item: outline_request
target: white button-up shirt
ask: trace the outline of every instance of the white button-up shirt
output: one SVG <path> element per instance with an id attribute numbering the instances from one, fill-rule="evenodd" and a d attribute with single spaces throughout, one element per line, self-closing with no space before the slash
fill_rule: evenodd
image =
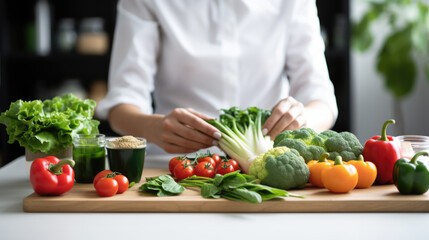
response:
<path id="1" fill-rule="evenodd" d="M 117 22 L 111 59 L 107 96 L 97 105 L 97 117 L 106 118 L 110 109 L 116 105 L 124 103 L 136 105 L 144 113 L 149 114 L 154 113 L 167 114 L 177 107 L 189 107 L 213 117 L 219 116 L 219 109 L 235 106 L 242 108 L 253 106 L 270 109 L 283 98 L 290 96 L 305 104 L 313 100 L 319 100 L 327 104 L 336 118 L 337 108 L 333 86 L 330 80 L 324 55 L 324 44 L 320 34 L 320 25 L 314 0 L 127 0 L 123 0 L 118 3 Z M 152 99 L 156 107 L 152 110 Z"/>

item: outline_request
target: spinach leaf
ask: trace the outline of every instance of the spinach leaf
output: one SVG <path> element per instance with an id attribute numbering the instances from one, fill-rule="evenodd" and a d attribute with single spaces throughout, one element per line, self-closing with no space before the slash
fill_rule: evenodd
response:
<path id="1" fill-rule="evenodd" d="M 176 195 L 182 193 L 185 189 L 184 187 L 177 183 L 175 181 L 170 175 L 161 175 L 161 176 L 149 178 L 145 178 L 147 182 L 140 186 L 139 189 L 141 191 L 153 194 L 155 194 L 160 197 L 167 196 Z"/>
<path id="2" fill-rule="evenodd" d="M 171 193 L 178 194 L 182 193 L 185 189 L 184 187 L 179 184 L 177 184 L 173 179 L 172 183 L 171 181 L 167 181 L 162 183 L 162 189 L 166 191 Z"/>
<path id="3" fill-rule="evenodd" d="M 205 198 L 216 198 L 214 199 L 220 198 L 220 194 L 219 194 L 222 190 L 222 189 L 218 187 L 213 184 L 206 183 L 208 184 L 204 184 L 201 188 L 201 196 Z"/>
<path id="4" fill-rule="evenodd" d="M 240 187 L 246 183 L 247 183 L 247 181 L 245 177 L 240 174 L 233 174 L 235 175 L 230 175 L 226 176 L 226 174 L 224 177 L 221 185 L 223 189 L 232 189 Z"/>
<path id="5" fill-rule="evenodd" d="M 221 174 L 216 174 L 214 178 L 213 184 L 216 186 L 219 186 L 221 184 L 224 177 L 225 176 L 219 175 Z"/>
<path id="6" fill-rule="evenodd" d="M 248 183 L 243 186 L 243 187 L 251 191 L 257 192 L 257 193 L 261 195 L 263 201 L 264 200 L 268 200 L 272 199 L 276 197 L 283 197 L 287 196 L 288 192 L 284 190 L 270 187 L 268 186 L 257 184 L 252 183 Z"/>
<path id="7" fill-rule="evenodd" d="M 251 203 L 261 203 L 262 199 L 261 195 L 256 192 L 251 191 L 245 188 L 234 188 L 236 189 L 227 190 L 223 191 L 221 196 L 227 199 L 238 201 L 243 201 Z"/>

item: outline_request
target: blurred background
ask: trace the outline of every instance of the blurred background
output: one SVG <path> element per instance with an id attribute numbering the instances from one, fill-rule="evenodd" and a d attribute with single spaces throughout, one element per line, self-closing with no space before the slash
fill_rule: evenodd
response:
<path id="1" fill-rule="evenodd" d="M 381 127 L 385 120 L 393 117 L 398 123 L 388 129 L 390 135 L 416 134 L 429 136 L 428 117 L 429 94 L 428 39 L 429 13 L 426 1 L 397 0 L 375 1 L 353 0 L 335 0 L 327 1 L 317 0 L 322 35 L 326 46 L 326 56 L 331 79 L 334 84 L 339 110 L 339 117 L 333 129 L 337 131 L 352 131 L 363 143 L 369 138 L 380 133 Z M 11 102 L 21 99 L 26 100 L 45 99 L 71 92 L 82 98 L 89 98 L 99 101 L 106 94 L 110 52 L 115 25 L 117 0 L 26 0 L 16 1 L 0 0 L 0 112 L 7 110 Z M 4 125 L 0 125 L 0 167 L 24 154 L 24 150 L 17 143 L 7 144 L 8 137 Z M 101 121 L 100 132 L 109 135 L 115 135 L 106 121 Z"/>

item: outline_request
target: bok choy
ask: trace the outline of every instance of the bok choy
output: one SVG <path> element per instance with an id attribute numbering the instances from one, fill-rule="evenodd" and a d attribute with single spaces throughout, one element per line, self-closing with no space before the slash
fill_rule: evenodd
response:
<path id="1" fill-rule="evenodd" d="M 229 109 L 220 109 L 224 112 L 219 116 L 219 120 L 207 120 L 207 122 L 214 126 L 222 133 L 222 137 L 219 143 L 219 147 L 227 154 L 238 162 L 243 172 L 248 173 L 248 170 L 254 158 L 258 155 L 264 153 L 273 147 L 273 142 L 269 136 L 264 136 L 262 132 L 262 126 L 271 114 L 271 111 L 262 109 L 255 107 L 250 107 L 244 110 L 237 107 L 232 107 Z"/>

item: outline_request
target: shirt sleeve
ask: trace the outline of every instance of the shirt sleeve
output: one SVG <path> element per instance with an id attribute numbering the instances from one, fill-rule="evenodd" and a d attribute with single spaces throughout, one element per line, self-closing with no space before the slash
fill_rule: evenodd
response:
<path id="1" fill-rule="evenodd" d="M 148 114 L 153 113 L 151 93 L 154 88 L 154 76 L 157 69 L 156 64 L 156 60 L 159 49 L 159 28 L 155 18 L 151 13 L 145 1 L 129 0 L 123 0 L 118 3 L 117 12 L 117 20 L 114 37 L 109 72 L 108 87 L 108 91 L 104 99 L 99 102 L 96 108 L 97 117 L 101 119 L 106 119 L 110 110 L 118 104 L 132 104 L 136 106 L 143 112 Z"/>
<path id="2" fill-rule="evenodd" d="M 304 104 L 316 100 L 322 101 L 328 105 L 331 110 L 335 120 L 338 115 L 338 110 L 333 85 L 330 79 L 324 53 L 325 48 L 323 40 L 320 33 L 320 25 L 317 13 L 317 8 L 314 0 L 300 0 L 296 2 L 289 26 L 289 33 L 286 57 L 286 64 L 285 68 L 290 84 L 290 91 L 289 95 L 293 97 Z"/>

